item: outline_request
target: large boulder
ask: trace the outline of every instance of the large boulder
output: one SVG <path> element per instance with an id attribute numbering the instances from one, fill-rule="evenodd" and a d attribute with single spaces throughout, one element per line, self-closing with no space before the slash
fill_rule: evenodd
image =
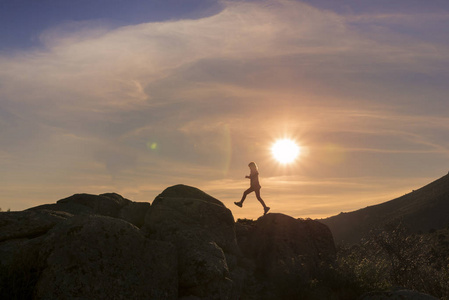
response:
<path id="1" fill-rule="evenodd" d="M 73 215 L 63 212 L 59 212 L 48 210 L 41 210 L 37 211 L 0 212 L 0 242 L 8 240 L 23 238 L 34 238 L 45 234 L 54 226 L 58 223 L 72 216 Z"/>
<path id="2" fill-rule="evenodd" d="M 144 202 L 134 202 L 127 199 L 116 193 L 107 193 L 98 195 L 84 194 L 75 194 L 69 197 L 60 200 L 52 204 L 45 204 L 28 209 L 28 211 L 42 211 L 40 210 L 59 212 L 65 212 L 74 215 L 100 215 L 123 219 L 124 220 L 140 228 L 143 225 L 146 213 L 150 207 L 150 203 Z"/>
<path id="3" fill-rule="evenodd" d="M 432 296 L 427 294 L 422 293 L 415 291 L 403 289 L 392 290 L 394 291 L 371 292 L 367 293 L 360 297 L 359 300 L 438 300 L 438 298 Z"/>
<path id="4" fill-rule="evenodd" d="M 34 242 L 38 240 L 57 224 L 73 216 L 64 212 L 57 212 L 44 210 L 38 211 L 0 212 L 0 299 L 27 299 L 31 298 L 34 290 L 35 283 L 39 275 L 38 257 L 37 250 L 41 245 Z"/>
<path id="5" fill-rule="evenodd" d="M 94 214 L 107 216 L 114 217 L 118 217 L 121 208 L 132 202 L 115 193 L 108 193 L 106 194 L 97 195 L 83 194 L 76 194 L 64 199 L 57 201 L 57 204 L 63 204 L 80 205 L 89 208 Z"/>
<path id="6" fill-rule="evenodd" d="M 198 189 L 183 185 L 178 185 L 166 189 L 154 200 L 146 216 L 145 223 L 141 230 L 152 239 L 172 242 L 178 250 L 179 270 L 179 292 L 181 297 L 193 296 L 210 299 L 228 299 L 237 298 L 235 286 L 230 274 L 231 269 L 235 267 L 236 261 L 235 257 L 240 253 L 236 240 L 233 215 L 230 210 L 225 207 L 223 203 Z"/>
<path id="7" fill-rule="evenodd" d="M 123 207 L 121 208 L 119 213 L 118 218 L 122 219 L 134 225 L 139 228 L 143 226 L 145 219 L 146 214 L 150 207 L 150 203 L 146 202 L 130 202 Z"/>
<path id="8" fill-rule="evenodd" d="M 26 238 L 8 240 L 0 243 L 0 257 L 1 261 L 0 268 L 0 299 L 33 299 L 34 290 L 42 270 L 43 266 L 39 258 L 39 251 L 43 244 L 43 236 L 30 239 Z"/>
<path id="9" fill-rule="evenodd" d="M 233 216 L 230 210 L 225 207 L 223 203 L 209 195 L 198 189 L 193 187 L 182 185 L 178 185 L 168 188 L 155 198 L 150 209 L 146 215 L 144 231 L 159 239 L 171 239 L 172 236 L 178 236 L 178 231 L 190 231 L 199 232 L 203 237 L 203 239 L 214 242 L 226 252 L 235 253 L 239 252 L 235 234 L 235 225 Z"/>
<path id="10" fill-rule="evenodd" d="M 97 299 L 177 299 L 177 255 L 173 244 L 159 241 L 152 241 L 144 237 L 138 228 L 122 220 L 108 217 L 82 214 L 77 216 L 61 211 L 55 211 L 42 208 L 33 210 L 0 213 L 0 299 L 70 299 L 74 298 Z M 136 216 L 137 212 L 126 217 Z M 148 208 L 148 204 L 142 208 Z"/>
<path id="11" fill-rule="evenodd" d="M 330 264 L 335 258 L 336 250 L 332 235 L 328 227 L 316 221 L 297 219 L 283 214 L 271 213 L 259 218 L 256 222 L 239 224 L 238 229 L 238 238 L 239 244 L 245 256 L 254 260 L 256 276 L 265 281 L 268 289 L 284 297 L 298 295 L 298 289 L 302 285 L 306 285 L 312 280 L 320 276 L 321 266 Z"/>
<path id="12" fill-rule="evenodd" d="M 35 299 L 177 299 L 177 259 L 174 247 L 169 243 L 147 240 L 136 227 L 122 220 L 101 216 L 76 216 L 55 226 L 44 238 L 39 253 L 42 269 L 35 290 Z"/>
<path id="13" fill-rule="evenodd" d="M 34 291 L 35 284 L 39 276 L 38 251 L 40 244 L 36 242 L 48 233 L 54 226 L 72 216 L 71 214 L 46 210 L 41 210 L 37 211 L 0 212 L 0 299 L 31 299 Z"/>

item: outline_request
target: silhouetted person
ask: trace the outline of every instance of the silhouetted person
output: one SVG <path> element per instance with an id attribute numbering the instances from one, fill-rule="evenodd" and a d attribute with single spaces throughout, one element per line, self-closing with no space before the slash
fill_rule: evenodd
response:
<path id="1" fill-rule="evenodd" d="M 245 199 L 248 194 L 254 191 L 256 195 L 257 198 L 262 205 L 264 209 L 264 216 L 270 209 L 271 208 L 266 206 L 263 200 L 260 196 L 260 192 L 261 186 L 259 182 L 259 174 L 257 165 L 253 162 L 250 162 L 248 166 L 249 166 L 250 170 L 250 175 L 244 177 L 250 179 L 250 188 L 249 188 L 245 191 L 244 192 L 242 198 L 240 202 L 234 202 L 236 206 L 242 207 L 243 203 Z"/>

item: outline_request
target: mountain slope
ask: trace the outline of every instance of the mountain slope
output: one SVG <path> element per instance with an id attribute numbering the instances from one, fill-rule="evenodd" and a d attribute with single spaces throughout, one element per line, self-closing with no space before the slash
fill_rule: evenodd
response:
<path id="1" fill-rule="evenodd" d="M 421 188 L 403 196 L 387 202 L 347 213 L 343 213 L 319 221 L 329 226 L 334 236 L 336 243 L 355 243 L 368 234 L 373 229 L 381 229 L 388 223 L 401 221 L 412 233 L 422 232 L 426 232 L 432 229 L 438 229 L 443 228 L 449 225 L 449 174 Z"/>

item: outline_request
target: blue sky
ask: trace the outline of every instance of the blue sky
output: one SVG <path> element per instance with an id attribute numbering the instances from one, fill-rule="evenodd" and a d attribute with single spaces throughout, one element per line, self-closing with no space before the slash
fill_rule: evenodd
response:
<path id="1" fill-rule="evenodd" d="M 75 193 L 117 192 L 134 201 L 150 201 L 166 187 L 181 183 L 196 186 L 223 201 L 237 217 L 255 218 L 263 212 L 253 195 L 242 209 L 232 206 L 247 186 L 248 161 L 259 163 L 263 197 L 272 210 L 298 217 L 324 217 L 390 200 L 447 174 L 449 153 L 449 86 L 449 9 L 446 1 L 199 1 L 0 1 L 0 208 L 18 210 L 45 203 L 50 203 Z M 302 154 L 294 164 L 283 166 L 274 161 L 270 153 L 271 144 L 280 137 L 293 138 L 302 148 Z"/>
<path id="2" fill-rule="evenodd" d="M 200 18 L 217 12 L 222 7 L 215 1 L 187 0 L 188 1 L 170 0 L 145 1 L 141 0 L 97 0 L 93 1 L 85 0 L 68 1 L 46 0 L 39 1 L 33 0 L 1 0 L 0 5 L 0 20 L 1 26 L 0 31 L 1 49 L 14 49 L 26 47 L 39 46 L 39 35 L 46 29 L 66 23 L 92 21 L 105 24 L 111 29 L 121 26 L 132 25 L 152 21 L 162 21 L 186 18 Z"/>
<path id="3" fill-rule="evenodd" d="M 148 22 L 156 22 L 180 19 L 196 19 L 212 15 L 219 12 L 224 6 L 223 2 L 215 0 L 155 0 L 151 1 L 135 0 L 98 0 L 92 1 L 86 0 L 68 1 L 46 0 L 39 1 L 31 0 L 1 0 L 0 5 L 0 30 L 1 50 L 38 46 L 40 33 L 47 29 L 64 23 L 90 21 L 102 22 L 111 28 Z M 449 4 L 443 0 L 424 1 L 418 0 L 404 0 L 392 1 L 388 0 L 368 1 L 344 0 L 340 1 L 322 0 L 309 0 L 303 2 L 320 9 L 330 10 L 343 15 L 376 14 L 431 14 L 449 12 Z M 420 34 L 429 35 L 425 28 L 420 32 L 417 25 L 412 31 L 407 23 L 403 25 L 395 24 L 396 29 L 412 35 Z M 442 34 L 441 39 L 448 34 L 449 29 L 442 27 L 435 35 Z"/>

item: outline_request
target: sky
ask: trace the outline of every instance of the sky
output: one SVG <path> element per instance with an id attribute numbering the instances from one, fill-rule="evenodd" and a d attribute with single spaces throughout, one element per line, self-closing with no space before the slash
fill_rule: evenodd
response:
<path id="1" fill-rule="evenodd" d="M 406 194 L 447 174 L 449 169 L 449 2 L 440 0 L 419 1 L 295 0 L 241 1 L 188 0 L 75 0 L 0 0 L 0 205 L 2 209 L 20 210 L 46 203 L 52 203 L 76 193 L 97 194 L 115 192 L 133 201 L 150 202 L 167 187 L 179 184 L 194 186 L 222 201 L 232 212 L 235 218 L 257 218 L 264 213 L 254 194 L 250 194 L 242 209 L 234 205 L 248 186 L 249 162 L 255 161 L 259 167 L 262 197 L 272 211 L 300 218 L 323 218 L 381 203 Z M 294 163 L 285 165 L 276 162 L 270 151 L 271 145 L 279 138 L 290 138 L 301 146 L 301 154 Z"/>

